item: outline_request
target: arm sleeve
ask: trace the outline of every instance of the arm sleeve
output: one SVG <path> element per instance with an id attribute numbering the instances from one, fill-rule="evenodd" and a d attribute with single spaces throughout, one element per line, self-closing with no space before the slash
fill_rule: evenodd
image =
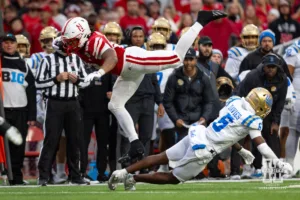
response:
<path id="1" fill-rule="evenodd" d="M 36 105 L 37 107 L 36 98 L 36 92 L 35 79 L 30 69 L 26 64 L 27 72 L 26 81 L 28 84 L 27 89 L 26 87 L 26 92 L 28 103 L 27 108 L 28 106 L 28 120 L 31 121 L 36 121 L 37 110 Z"/>
<path id="2" fill-rule="evenodd" d="M 257 130 L 250 130 L 249 133 L 250 138 L 253 139 L 257 137 L 262 136 L 261 133 L 261 131 Z"/>
<path id="3" fill-rule="evenodd" d="M 178 117 L 173 101 L 174 103 L 175 93 L 175 85 L 176 77 L 172 75 L 171 75 L 168 80 L 166 86 L 163 98 L 163 104 L 166 111 L 171 120 L 175 123 L 180 118 Z"/>
<path id="4" fill-rule="evenodd" d="M 205 121 L 209 121 L 212 117 L 214 108 L 213 110 L 214 101 L 215 102 L 216 102 L 218 98 L 214 93 L 210 82 L 207 76 L 203 73 L 203 81 L 205 85 L 204 93 L 203 95 L 204 99 L 204 103 L 203 107 L 202 114 L 201 116 L 207 120 Z"/>
<path id="5" fill-rule="evenodd" d="M 36 88 L 39 89 L 44 89 L 49 88 L 58 83 L 58 82 L 55 75 L 55 77 L 51 77 L 51 70 L 49 66 L 49 64 L 46 58 L 44 58 L 41 63 L 38 69 L 37 75 L 36 78 Z"/>
<path id="6" fill-rule="evenodd" d="M 278 159 L 277 157 L 271 149 L 266 143 L 263 143 L 259 145 L 258 144 L 257 148 L 259 151 L 265 158 L 270 159 Z"/>
<path id="7" fill-rule="evenodd" d="M 152 83 L 154 87 L 155 91 L 155 101 L 157 105 L 161 104 L 162 102 L 162 97 L 163 99 L 161 92 L 160 87 L 159 87 L 157 78 L 156 73 L 153 73 L 151 77 Z"/>

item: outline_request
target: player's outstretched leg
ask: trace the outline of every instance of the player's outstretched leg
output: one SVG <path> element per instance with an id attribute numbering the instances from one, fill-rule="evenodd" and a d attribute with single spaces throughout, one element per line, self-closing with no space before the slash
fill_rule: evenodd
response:
<path id="1" fill-rule="evenodd" d="M 138 138 L 138 134 L 136 132 L 133 120 L 128 112 L 125 107 L 126 102 L 128 101 L 135 92 L 143 79 L 144 73 L 140 75 L 133 78 L 126 78 L 119 76 L 114 86 L 112 96 L 110 101 L 108 105 L 109 110 L 112 112 L 118 121 L 118 123 L 123 130 L 124 134 L 128 138 L 130 143 L 131 143 L 129 152 L 125 156 L 121 158 L 120 163 L 128 162 L 130 163 L 134 160 L 141 160 L 144 156 L 144 146 Z"/>
<path id="2" fill-rule="evenodd" d="M 162 152 L 161 154 L 149 156 L 142 160 L 131 165 L 125 169 L 119 170 L 114 171 L 111 176 L 108 182 L 108 185 L 109 189 L 114 190 L 116 189 L 118 183 L 124 181 L 126 177 L 129 173 L 133 173 L 142 169 L 151 167 L 156 165 L 167 164 L 168 164 L 168 158 L 166 154 L 166 152 Z"/>
<path id="3" fill-rule="evenodd" d="M 192 45 L 199 34 L 199 33 L 207 23 L 217 19 L 223 18 L 227 16 L 223 11 L 199 11 L 197 20 L 191 28 L 182 36 L 178 42 L 174 51 L 159 50 L 157 51 L 147 51 L 143 49 L 136 47 L 130 47 L 126 49 L 126 63 L 130 65 L 130 69 L 133 71 L 140 71 L 140 73 L 155 73 L 162 70 L 170 68 L 175 68 L 182 63 L 186 54 L 188 50 Z"/>
<path id="4" fill-rule="evenodd" d="M 175 51 L 179 57 L 181 61 L 182 62 L 188 50 L 192 45 L 195 40 L 199 34 L 199 33 L 203 28 L 206 25 L 210 22 L 215 20 L 218 19 L 226 17 L 227 15 L 225 12 L 216 10 L 212 10 L 214 11 L 199 11 L 198 13 L 197 22 L 181 37 L 176 46 Z"/>

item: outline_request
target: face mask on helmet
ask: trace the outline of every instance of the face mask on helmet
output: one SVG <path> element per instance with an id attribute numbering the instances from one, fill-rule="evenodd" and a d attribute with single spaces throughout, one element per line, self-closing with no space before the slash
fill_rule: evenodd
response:
<path id="1" fill-rule="evenodd" d="M 15 36 L 17 40 L 17 49 L 20 55 L 24 58 L 29 58 L 30 56 L 30 45 L 29 40 L 23 35 L 19 34 Z"/>
<path id="2" fill-rule="evenodd" d="M 79 40 L 78 38 L 74 38 L 68 39 L 62 37 L 62 40 L 64 48 L 67 54 L 70 55 L 73 51 L 74 53 L 80 50 L 79 44 Z"/>
<path id="3" fill-rule="evenodd" d="M 232 94 L 234 87 L 231 80 L 229 78 L 225 77 L 219 77 L 216 81 L 217 90 L 219 95 L 219 100 L 223 102 L 225 102 Z"/>
<path id="4" fill-rule="evenodd" d="M 153 33 L 149 36 L 147 44 L 148 48 L 148 50 L 152 50 L 150 51 L 157 50 L 161 50 L 165 49 L 167 44 L 166 41 L 165 37 L 160 33 Z"/>
<path id="5" fill-rule="evenodd" d="M 153 26 L 152 27 L 153 33 L 160 33 L 164 36 L 165 36 L 166 41 L 167 39 L 168 41 L 171 35 L 171 26 L 168 20 L 164 18 L 160 18 L 155 21 Z"/>
<path id="6" fill-rule="evenodd" d="M 240 36 L 241 38 L 243 47 L 251 51 L 255 49 L 259 46 L 259 30 L 255 25 L 251 24 L 249 24 L 244 27 Z"/>
<path id="7" fill-rule="evenodd" d="M 18 44 L 17 49 L 17 50 L 22 57 L 25 58 L 29 57 L 29 53 L 27 49 L 28 49 L 26 44 Z"/>
<path id="8" fill-rule="evenodd" d="M 61 39 L 61 37 L 56 38 L 53 42 L 53 45 L 52 43 L 54 50 L 55 48 L 55 51 L 62 55 L 66 56 L 70 54 L 67 54 L 65 47 L 64 49 L 64 44 Z"/>
<path id="9" fill-rule="evenodd" d="M 53 53 L 54 51 L 52 44 L 53 40 L 57 37 L 58 32 L 55 28 L 51 26 L 46 26 L 41 32 L 39 38 L 39 40 L 41 44 L 41 46 L 45 52 L 49 53 Z"/>
<path id="10" fill-rule="evenodd" d="M 271 94 L 267 89 L 263 88 L 255 88 L 251 90 L 247 96 L 246 99 L 254 110 L 256 115 L 262 118 L 265 118 L 271 111 L 271 110 L 273 103 L 273 99 Z"/>
<path id="11" fill-rule="evenodd" d="M 103 30 L 104 35 L 106 36 L 109 41 L 114 43 L 117 44 L 121 44 L 121 42 L 123 35 L 122 30 L 119 25 L 115 22 L 110 22 L 106 24 Z"/>

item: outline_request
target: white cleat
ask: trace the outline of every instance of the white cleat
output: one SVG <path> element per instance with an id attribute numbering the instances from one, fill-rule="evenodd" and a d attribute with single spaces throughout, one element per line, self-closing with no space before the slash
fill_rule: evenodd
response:
<path id="1" fill-rule="evenodd" d="M 115 190 L 117 187 L 118 183 L 123 182 L 125 178 L 128 173 L 127 173 L 126 169 L 121 169 L 123 170 L 117 170 L 113 172 L 108 182 L 108 186 L 110 190 Z"/>
<path id="2" fill-rule="evenodd" d="M 124 187 L 126 191 L 134 191 L 136 190 L 135 186 L 136 182 L 134 179 L 132 174 L 127 174 L 127 175 L 124 181 Z"/>
<path id="3" fill-rule="evenodd" d="M 239 175 L 231 175 L 230 178 L 230 180 L 241 180 L 241 176 Z"/>
<path id="4" fill-rule="evenodd" d="M 19 133 L 18 129 L 12 126 L 6 131 L 6 135 L 9 140 L 16 145 L 21 145 L 23 142 L 22 136 L 20 132 Z"/>
<path id="5" fill-rule="evenodd" d="M 253 173 L 253 171 L 250 165 L 245 164 L 243 167 L 243 172 L 241 176 L 242 179 L 251 179 L 252 177 L 251 176 Z"/>

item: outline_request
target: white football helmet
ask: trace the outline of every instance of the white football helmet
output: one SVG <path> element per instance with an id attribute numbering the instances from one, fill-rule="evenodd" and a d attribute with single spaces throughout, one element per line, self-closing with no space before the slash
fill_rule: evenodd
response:
<path id="1" fill-rule="evenodd" d="M 62 30 L 62 34 L 61 37 L 67 51 L 69 53 L 78 51 L 79 49 L 83 47 L 91 33 L 91 31 L 88 23 L 87 20 L 81 17 L 76 17 L 69 19 L 65 24 Z"/>

